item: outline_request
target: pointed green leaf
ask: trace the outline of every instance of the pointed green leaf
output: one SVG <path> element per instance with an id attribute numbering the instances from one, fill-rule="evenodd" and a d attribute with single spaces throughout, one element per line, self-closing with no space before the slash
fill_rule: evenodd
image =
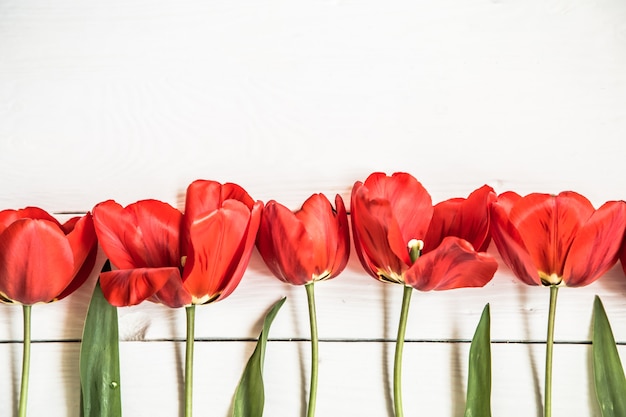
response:
<path id="1" fill-rule="evenodd" d="M 117 309 L 109 304 L 104 297 L 98 281 L 95 287 L 90 303 L 84 326 L 80 356 L 81 402 L 81 417 L 121 417 L 121 402 L 119 352 Z M 108 261 L 104 268 L 110 268 Z"/>
<path id="2" fill-rule="evenodd" d="M 248 362 L 240 380 L 234 399 L 233 417 L 260 417 L 263 415 L 264 401 L 264 390 L 262 373 L 265 355 L 265 350 L 270 326 L 286 298 L 284 297 L 273 306 L 264 319 L 263 329 L 260 335 L 255 349 Z"/>
<path id="3" fill-rule="evenodd" d="M 596 395 L 603 417 L 621 417 L 626 416 L 626 380 L 610 324 L 600 298 L 596 296 L 594 301 L 593 316 L 593 331 L 592 342 L 594 379 Z"/>
<path id="4" fill-rule="evenodd" d="M 491 417 L 491 360 L 490 337 L 490 309 L 488 303 L 484 308 L 478 325 L 471 343 L 469 359 L 468 381 L 466 407 L 464 417 Z"/>

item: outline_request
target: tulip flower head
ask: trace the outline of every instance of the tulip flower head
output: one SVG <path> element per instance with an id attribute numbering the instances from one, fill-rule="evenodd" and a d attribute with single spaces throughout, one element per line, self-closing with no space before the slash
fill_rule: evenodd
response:
<path id="1" fill-rule="evenodd" d="M 257 240 L 257 247 L 266 264 L 273 274 L 281 280 L 294 285 L 304 285 L 310 282 L 329 279 L 337 276 L 346 266 L 349 253 L 349 235 L 347 215 L 343 201 L 338 194 L 335 198 L 335 211 L 326 197 L 322 194 L 314 194 L 303 204 L 302 208 L 294 213 L 286 207 L 272 200 L 264 208 Z"/>
<path id="2" fill-rule="evenodd" d="M 523 197 L 513 192 L 507 192 L 498 196 L 491 209 L 492 219 L 492 235 L 497 248 L 504 262 L 522 282 L 531 285 L 562 285 L 574 287 L 587 285 L 595 281 L 616 263 L 626 224 L 626 203 L 619 201 L 608 202 L 596 210 L 586 198 L 574 192 L 569 191 L 555 195 L 535 193 Z"/>
<path id="3" fill-rule="evenodd" d="M 111 200 L 100 203 L 93 209 L 97 234 L 104 251 L 117 269 L 101 274 L 102 291 L 109 302 L 116 306 L 134 305 L 146 300 L 165 304 L 174 308 L 192 304 L 204 304 L 220 300 L 230 295 L 240 282 L 252 252 L 261 215 L 262 202 L 255 202 L 239 185 L 203 180 L 197 180 L 188 186 L 184 213 L 166 203 L 154 200 L 143 200 L 124 207 Z"/>
<path id="4" fill-rule="evenodd" d="M 78 289 L 86 280 L 94 267 L 97 253 L 97 242 L 91 214 L 73 218 L 62 224 L 44 210 L 33 206 L 18 210 L 5 210 L 0 212 L 0 301 L 7 303 L 15 303 L 29 305 L 60 300 Z"/>
<path id="5" fill-rule="evenodd" d="M 485 285 L 494 275 L 498 263 L 489 255 L 484 253 L 490 242 L 488 205 L 496 197 L 491 187 L 484 186 L 475 191 L 466 199 L 457 198 L 448 200 L 433 206 L 430 195 L 414 177 L 405 173 L 395 173 L 391 177 L 379 172 L 369 176 L 364 183 L 356 182 L 352 190 L 351 217 L 356 251 L 365 270 L 374 277 L 382 281 L 409 285 L 422 291 L 481 286 Z"/>

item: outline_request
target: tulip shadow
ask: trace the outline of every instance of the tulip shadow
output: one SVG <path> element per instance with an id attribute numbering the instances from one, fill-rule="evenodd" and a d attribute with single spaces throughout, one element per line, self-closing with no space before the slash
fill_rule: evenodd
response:
<path id="1" fill-rule="evenodd" d="M 8 339 L 16 342 L 12 342 L 9 346 L 9 357 L 11 366 L 10 367 L 8 380 L 13 382 L 11 384 L 11 397 L 13 401 L 10 406 L 12 410 L 17 410 L 19 393 L 18 387 L 20 382 L 19 381 L 21 356 L 17 353 L 23 345 L 19 341 L 22 336 L 18 336 L 14 333 L 15 327 L 10 324 L 9 329 Z M 18 306 L 10 306 L 14 308 L 3 308 L 3 314 L 7 316 L 6 323 L 15 323 L 19 320 L 17 317 Z"/>
<path id="2" fill-rule="evenodd" d="M 384 389 L 385 397 L 387 408 L 387 412 L 390 417 L 394 416 L 393 394 L 391 380 L 392 382 L 392 373 L 391 371 L 393 364 L 389 362 L 390 354 L 395 348 L 395 343 L 391 342 L 383 343 L 382 362 L 381 360 Z M 390 324 L 390 310 L 389 303 L 390 291 L 396 286 L 394 285 L 382 283 L 382 307 L 384 320 L 383 323 L 383 333 L 385 340 L 389 337 L 392 327 Z"/>
<path id="3" fill-rule="evenodd" d="M 174 352 L 174 363 L 179 364 L 176 368 L 176 376 L 178 391 L 179 416 L 183 417 L 185 413 L 185 393 L 184 389 L 185 385 L 185 379 L 184 370 L 185 364 L 184 351 L 186 347 L 186 343 L 184 337 L 182 341 L 177 338 L 177 332 L 178 328 L 176 325 L 176 320 L 172 318 L 167 320 L 170 325 L 171 342 L 173 342 Z M 168 309 L 168 315 L 180 314 L 182 309 Z"/>
<path id="4" fill-rule="evenodd" d="M 543 406 L 540 379 L 540 372 L 539 370 L 533 354 L 533 343 L 527 343 L 526 346 L 528 352 L 529 362 L 533 383 L 535 399 L 536 413 L 538 417 L 543 417 Z M 529 288 L 525 285 L 518 285 L 519 289 L 518 294 L 519 294 L 520 304 L 525 311 L 522 315 L 524 337 L 526 340 L 530 340 L 531 333 L 530 332 L 530 322 L 527 314 L 530 310 L 525 307 L 528 302 L 528 294 Z"/>
<path id="5" fill-rule="evenodd" d="M 306 417 L 308 400 L 308 392 L 309 386 L 307 378 L 307 374 L 310 370 L 307 365 L 307 361 L 305 357 L 305 347 L 308 343 L 296 343 L 300 381 L 299 385 L 302 389 L 300 391 L 300 404 L 303 405 L 300 413 L 301 417 Z M 303 321 L 297 308 L 293 308 L 299 304 L 291 304 L 290 309 L 290 315 L 293 323 L 295 335 L 303 335 L 301 325 Z M 286 289 L 287 291 L 287 301 L 296 299 L 296 297 L 304 297 L 305 293 L 305 290 L 303 286 L 298 286 L 288 285 Z M 306 337 L 302 337 L 302 341 L 311 340 Z M 306 316 L 305 323 L 309 322 L 308 316 Z"/>
<path id="6" fill-rule="evenodd" d="M 465 401 L 465 390 L 463 377 L 462 375 L 461 344 L 459 337 L 458 327 L 455 322 L 452 329 L 451 354 L 451 401 L 452 415 L 461 417 L 465 414 L 465 409 L 464 405 Z"/>

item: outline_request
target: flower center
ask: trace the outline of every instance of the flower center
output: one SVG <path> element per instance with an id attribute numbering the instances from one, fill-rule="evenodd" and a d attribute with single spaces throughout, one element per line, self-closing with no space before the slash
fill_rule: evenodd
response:
<path id="1" fill-rule="evenodd" d="M 562 277 L 558 276 L 555 272 L 549 275 L 545 272 L 539 271 L 538 274 L 543 285 L 546 286 L 560 285 L 562 282 Z"/>

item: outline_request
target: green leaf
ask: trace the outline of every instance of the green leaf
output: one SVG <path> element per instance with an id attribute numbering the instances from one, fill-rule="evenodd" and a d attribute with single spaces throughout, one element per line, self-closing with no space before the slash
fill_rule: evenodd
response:
<path id="1" fill-rule="evenodd" d="M 249 359 L 241 378 L 234 398 L 233 417 L 260 417 L 263 415 L 264 401 L 264 392 L 262 372 L 264 363 L 265 351 L 269 330 L 272 322 L 287 298 L 284 297 L 276 303 L 275 303 L 264 319 L 263 329 L 259 337 L 256 348 Z"/>
<path id="2" fill-rule="evenodd" d="M 117 309 L 109 304 L 103 296 L 99 283 L 97 281 L 90 303 L 84 326 L 80 356 L 81 402 L 81 417 L 118 417 L 122 415 L 121 402 L 119 352 Z M 110 270 L 109 261 L 102 270 Z"/>
<path id="3" fill-rule="evenodd" d="M 596 296 L 594 301 L 593 316 L 593 332 L 592 343 L 593 369 L 596 395 L 603 417 L 621 417 L 626 416 L 626 380 L 610 324 L 600 298 Z"/>
<path id="4" fill-rule="evenodd" d="M 490 337 L 490 309 L 488 303 L 484 308 L 478 325 L 471 343 L 469 359 L 468 381 L 466 407 L 464 417 L 491 417 L 491 360 Z"/>

